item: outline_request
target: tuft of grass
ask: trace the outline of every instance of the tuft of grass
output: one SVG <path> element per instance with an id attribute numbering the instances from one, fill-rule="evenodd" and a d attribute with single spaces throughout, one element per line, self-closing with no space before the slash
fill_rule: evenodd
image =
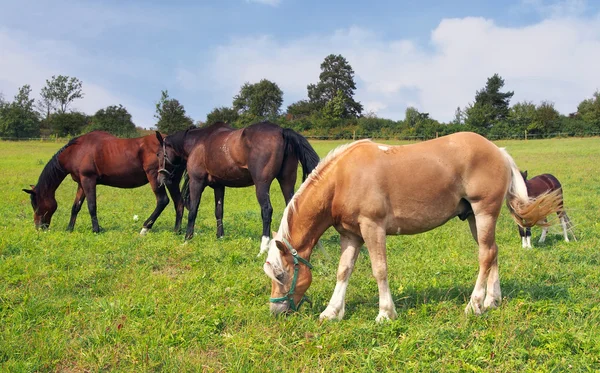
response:
<path id="1" fill-rule="evenodd" d="M 501 215 L 497 229 L 503 304 L 479 317 L 463 315 L 477 274 L 477 250 L 465 222 L 454 220 L 433 231 L 414 236 L 387 237 L 389 279 L 399 318 L 389 323 L 376 324 L 378 296 L 367 253 L 363 248 L 348 288 L 345 320 L 321 323 L 317 319 L 332 294 L 338 261 L 339 237 L 332 228 L 321 238 L 328 256 L 317 250 L 313 256 L 314 278 L 309 292 L 314 304 L 289 317 L 272 317 L 267 310 L 271 283 L 262 271 L 263 258 L 257 258 L 261 229 L 260 209 L 253 188 L 227 189 L 225 199 L 225 238 L 216 240 L 212 192 L 204 193 L 193 241 L 184 244 L 182 235 L 173 234 L 174 210 L 169 206 L 146 237 L 139 236 L 140 225 L 156 205 L 150 187 L 127 190 L 99 186 L 98 191 L 98 217 L 104 232 L 93 235 L 87 207 L 82 208 L 74 233 L 65 232 L 76 187 L 68 177 L 57 191 L 58 208 L 48 232 L 34 230 L 29 197 L 20 190 L 36 182 L 43 165 L 62 144 L 2 142 L 0 149 L 1 186 L 4 192 L 0 216 L 0 370 L 14 372 L 47 371 L 116 371 L 129 372 L 152 371 L 506 371 L 592 371 L 600 369 L 600 222 L 600 139 L 596 138 L 499 142 L 530 175 L 551 172 L 563 183 L 566 205 L 579 241 L 565 244 L 558 229 L 552 229 L 545 244 L 536 244 L 541 231 L 534 229 L 534 250 L 521 249 L 517 230 L 505 210 Z M 274 209 L 273 228 L 278 226 L 285 203 L 276 181 L 270 193 Z M 321 156 L 343 142 L 312 141 Z"/>

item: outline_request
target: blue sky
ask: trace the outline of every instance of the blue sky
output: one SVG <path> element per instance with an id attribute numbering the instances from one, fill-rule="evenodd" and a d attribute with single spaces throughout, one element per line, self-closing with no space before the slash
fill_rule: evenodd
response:
<path id="1" fill-rule="evenodd" d="M 154 105 L 163 89 L 168 89 L 170 96 L 179 99 L 194 120 L 204 120 L 213 107 L 230 105 L 243 82 L 256 82 L 265 77 L 275 82 L 284 90 L 284 106 L 306 97 L 306 85 L 318 81 L 319 66 L 325 56 L 331 53 L 344 55 L 355 69 L 357 85 L 356 97 L 370 112 L 392 119 L 402 119 L 407 106 L 414 106 L 440 120 L 451 120 L 456 108 L 466 106 L 489 77 L 497 72 L 505 78 L 507 89 L 516 91 L 512 102 L 550 100 L 563 113 L 576 111 L 577 104 L 600 87 L 600 2 L 579 0 L 449 1 L 393 1 L 233 0 L 211 1 L 100 1 L 63 0 L 47 1 L 0 1 L 0 92 L 10 100 L 20 85 L 30 84 L 37 96 L 46 79 L 57 74 L 76 76 L 84 82 L 85 99 L 76 101 L 74 107 L 90 114 L 103 107 L 120 103 L 127 107 L 137 125 L 147 127 L 154 126 Z"/>

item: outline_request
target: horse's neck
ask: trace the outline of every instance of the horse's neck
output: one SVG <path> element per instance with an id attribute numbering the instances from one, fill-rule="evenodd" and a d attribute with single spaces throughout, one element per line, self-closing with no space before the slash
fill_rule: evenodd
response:
<path id="1" fill-rule="evenodd" d="M 317 187 L 313 184 L 308 186 L 296 200 L 295 209 L 292 210 L 288 219 L 290 236 L 299 249 L 299 251 L 308 248 L 312 253 L 312 248 L 316 245 L 319 239 L 328 228 L 333 225 L 333 219 L 331 213 L 331 200 L 333 189 L 322 180 L 320 180 Z"/>
<path id="2" fill-rule="evenodd" d="M 60 167 L 53 167 L 47 170 L 43 182 L 39 179 L 36 187 L 36 191 L 40 196 L 47 197 L 54 197 L 57 189 L 69 173 L 69 172 L 65 170 L 59 162 Z"/>

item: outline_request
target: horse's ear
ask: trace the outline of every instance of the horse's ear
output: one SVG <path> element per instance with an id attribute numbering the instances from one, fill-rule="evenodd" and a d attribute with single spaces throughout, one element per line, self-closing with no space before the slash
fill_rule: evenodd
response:
<path id="1" fill-rule="evenodd" d="M 528 176 L 528 171 L 527 170 L 523 172 L 523 176 L 526 181 Z"/>
<path id="2" fill-rule="evenodd" d="M 286 246 L 283 242 L 279 240 L 275 240 L 276 245 L 279 250 L 283 253 L 287 253 L 288 250 Z"/>
<path id="3" fill-rule="evenodd" d="M 21 190 L 29 194 L 34 195 L 35 195 L 35 191 L 31 189 L 23 189 Z"/>
<path id="4" fill-rule="evenodd" d="M 159 131 L 155 131 L 156 135 L 157 138 L 161 146 L 163 146 L 163 138 L 160 132 Z"/>

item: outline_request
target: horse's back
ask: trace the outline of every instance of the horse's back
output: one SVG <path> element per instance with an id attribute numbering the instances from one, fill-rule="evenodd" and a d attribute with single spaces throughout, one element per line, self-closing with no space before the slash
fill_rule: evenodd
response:
<path id="1" fill-rule="evenodd" d="M 558 190 L 562 188 L 562 186 L 558 179 L 552 174 L 542 174 L 534 177 L 526 181 L 527 188 L 529 197 L 536 197 L 544 193 L 553 191 Z"/>
<path id="2" fill-rule="evenodd" d="M 336 163 L 333 170 L 336 181 L 334 201 L 334 209 L 341 214 L 347 216 L 364 214 L 372 219 L 380 219 L 386 221 L 388 233 L 401 234 L 414 234 L 435 228 L 451 218 L 465 213 L 468 205 L 461 201 L 475 202 L 485 199 L 497 201 L 493 209 L 499 210 L 507 188 L 509 175 L 502 154 L 494 144 L 478 135 L 470 133 L 460 133 L 420 143 L 402 146 L 393 146 L 365 141 L 350 147 Z"/>
<path id="3" fill-rule="evenodd" d="M 126 188 L 130 188 L 142 186 L 148 182 L 145 166 L 152 166 L 152 158 L 148 156 L 145 162 L 142 153 L 150 153 L 144 150 L 145 145 L 154 157 L 159 145 L 154 148 L 152 141 L 149 136 L 137 138 L 125 139 L 119 138 L 109 133 L 101 131 L 94 131 L 77 138 L 70 150 L 64 154 L 65 163 L 77 183 L 83 178 L 93 177 L 100 184 Z"/>

